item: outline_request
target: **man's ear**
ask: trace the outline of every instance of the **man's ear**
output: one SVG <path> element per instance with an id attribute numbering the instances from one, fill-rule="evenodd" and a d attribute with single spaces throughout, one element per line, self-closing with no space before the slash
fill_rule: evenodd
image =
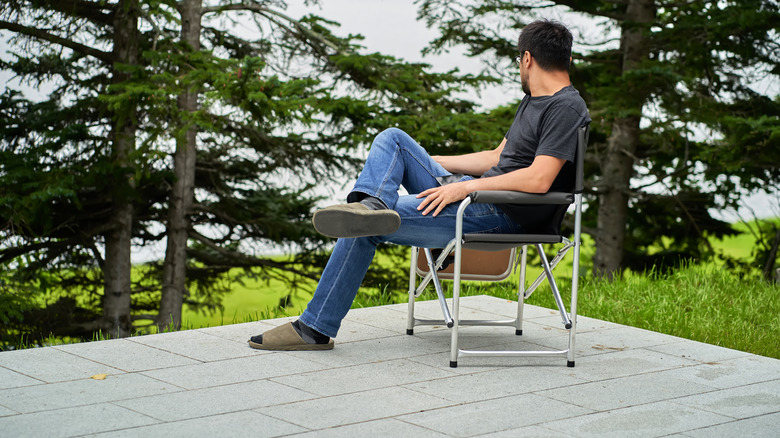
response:
<path id="1" fill-rule="evenodd" d="M 531 51 L 526 51 L 523 53 L 523 57 L 522 59 L 524 64 L 526 68 L 530 67 L 530 65 L 533 59 L 533 57 L 530 52 Z M 527 62 L 526 59 L 526 53 L 527 55 Z"/>

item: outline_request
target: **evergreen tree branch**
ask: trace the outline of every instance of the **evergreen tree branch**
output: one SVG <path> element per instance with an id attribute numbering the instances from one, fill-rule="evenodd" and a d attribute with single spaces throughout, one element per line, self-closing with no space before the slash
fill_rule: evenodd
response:
<path id="1" fill-rule="evenodd" d="M 113 16 L 113 11 L 106 13 L 102 11 L 111 9 L 106 7 L 108 4 L 102 1 L 95 2 L 79 0 L 60 0 L 48 2 L 47 9 L 87 19 L 93 22 L 102 24 L 108 26 L 112 24 Z"/>
<path id="2" fill-rule="evenodd" d="M 248 11 L 262 14 L 268 18 L 268 14 L 276 16 L 292 24 L 301 34 L 314 39 L 335 51 L 339 54 L 343 54 L 343 50 L 324 36 L 302 25 L 300 21 L 273 9 L 257 4 L 229 4 L 220 6 L 206 7 L 202 9 L 202 14 L 215 13 L 227 11 Z M 290 28 L 285 27 L 290 33 Z"/>
<path id="3" fill-rule="evenodd" d="M 234 261 L 230 266 L 239 267 L 264 267 L 276 269 L 296 274 L 316 281 L 320 280 L 317 276 L 289 267 L 285 264 L 266 259 L 250 257 L 243 254 L 228 250 L 221 247 L 216 244 L 210 239 L 194 230 L 190 228 L 189 235 L 209 248 L 226 257 Z"/>
<path id="4" fill-rule="evenodd" d="M 0 20 L 0 29 L 4 29 L 31 37 L 63 46 L 82 54 L 93 57 L 108 64 L 113 63 L 114 59 L 112 53 L 107 52 L 84 45 L 68 39 L 50 33 L 43 30 L 29 27 L 5 21 Z"/>

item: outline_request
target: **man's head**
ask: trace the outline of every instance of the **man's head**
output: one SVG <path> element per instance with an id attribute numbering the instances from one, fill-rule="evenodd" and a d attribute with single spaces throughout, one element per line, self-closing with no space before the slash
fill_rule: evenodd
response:
<path id="1" fill-rule="evenodd" d="M 548 72 L 568 72 L 571 59 L 571 50 L 573 38 L 569 30 L 562 23 L 546 20 L 539 20 L 531 23 L 524 27 L 518 40 L 519 55 L 517 59 L 520 69 L 522 90 L 527 94 L 531 94 L 529 70 L 531 59 L 542 70 Z"/>
<path id="2" fill-rule="evenodd" d="M 540 68 L 549 71 L 567 71 L 570 64 L 573 37 L 569 30 L 559 22 L 547 20 L 539 20 L 526 25 L 522 30 L 518 40 L 519 55 L 521 59 L 529 54 L 533 57 Z"/>

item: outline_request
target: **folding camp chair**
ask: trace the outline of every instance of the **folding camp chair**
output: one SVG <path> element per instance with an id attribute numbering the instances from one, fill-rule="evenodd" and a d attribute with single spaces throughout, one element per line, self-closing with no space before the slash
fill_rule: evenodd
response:
<path id="1" fill-rule="evenodd" d="M 550 192 L 543 194 L 503 191 L 485 191 L 472 193 L 461 202 L 457 213 L 455 237 L 441 252 L 426 248 L 422 249 L 427 263 L 423 266 L 418 247 L 413 247 L 411 260 L 407 334 L 412 335 L 416 325 L 438 325 L 445 324 L 452 329 L 450 367 L 457 367 L 458 358 L 469 356 L 559 356 L 567 358 L 567 366 L 573 367 L 575 363 L 574 353 L 581 236 L 582 194 L 584 182 L 584 157 L 588 139 L 588 125 L 579 128 L 575 164 L 575 182 L 572 192 Z M 560 351 L 499 351 L 465 350 L 459 348 L 459 325 L 495 326 L 514 326 L 517 335 L 522 335 L 523 311 L 524 302 L 545 279 L 549 284 L 560 314 L 563 326 L 568 330 L 568 348 Z M 472 203 L 558 205 L 553 221 L 553 228 L 558 234 L 463 234 L 462 227 L 464 210 Z M 517 315 L 513 320 L 462 320 L 458 317 L 461 280 L 498 281 L 510 276 L 518 248 L 520 248 L 520 266 Z M 414 314 L 414 301 L 432 281 L 435 287 L 443 314 L 443 320 L 417 319 Z M 570 309 L 570 314 L 566 309 L 553 275 L 552 271 L 570 249 L 574 249 Z M 526 288 L 527 245 L 536 246 L 544 270 L 532 284 Z M 574 234 L 571 240 L 561 234 L 560 230 L 564 215 L 571 204 L 574 204 Z M 450 311 L 441 286 L 441 279 L 453 279 L 452 313 Z M 551 261 L 547 259 L 543 247 L 547 244 L 563 244 Z M 419 285 L 416 279 L 422 277 Z"/>

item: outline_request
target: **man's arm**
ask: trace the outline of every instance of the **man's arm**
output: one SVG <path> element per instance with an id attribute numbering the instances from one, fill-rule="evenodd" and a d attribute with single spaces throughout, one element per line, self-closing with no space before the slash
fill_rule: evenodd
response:
<path id="1" fill-rule="evenodd" d="M 498 163 L 499 159 L 507 140 L 505 137 L 497 149 L 461 155 L 453 156 L 433 156 L 433 158 L 448 171 L 454 174 L 458 173 L 468 175 L 481 175 Z"/>
<path id="2" fill-rule="evenodd" d="M 484 190 L 508 190 L 532 193 L 546 193 L 549 189 L 567 160 L 546 155 L 537 155 L 531 166 L 497 176 L 482 178 L 445 185 L 427 190 L 417 195 L 418 198 L 425 198 L 418 207 L 424 216 L 433 210 L 433 216 L 437 216 L 440 211 L 449 204 L 464 199 L 469 193 Z"/>

